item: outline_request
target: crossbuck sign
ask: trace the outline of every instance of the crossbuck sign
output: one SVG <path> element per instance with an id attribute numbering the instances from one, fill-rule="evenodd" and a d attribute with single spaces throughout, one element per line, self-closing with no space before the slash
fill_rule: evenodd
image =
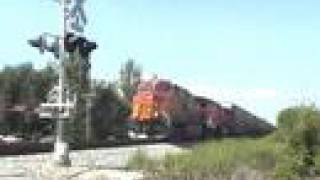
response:
<path id="1" fill-rule="evenodd" d="M 66 0 L 65 13 L 65 18 L 67 22 L 67 29 L 69 32 L 82 33 L 84 32 L 84 27 L 87 23 L 87 18 L 84 9 L 84 4 L 86 0 Z"/>
<path id="2" fill-rule="evenodd" d="M 71 94 L 69 90 L 65 86 L 63 93 L 63 102 L 59 103 L 58 95 L 59 87 L 55 86 L 49 93 L 47 98 L 47 102 L 45 103 L 41 103 L 40 105 L 39 114 L 40 118 L 45 119 L 58 119 L 56 118 L 63 119 L 68 119 L 71 117 L 72 113 L 75 109 L 76 105 L 76 96 L 75 94 Z"/>

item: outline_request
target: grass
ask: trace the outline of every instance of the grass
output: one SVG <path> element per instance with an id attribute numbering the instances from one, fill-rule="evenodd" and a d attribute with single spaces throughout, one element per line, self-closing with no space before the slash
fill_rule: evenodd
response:
<path id="1" fill-rule="evenodd" d="M 139 149 L 138 149 L 133 156 L 130 157 L 128 162 L 127 167 L 130 169 L 139 169 L 150 171 L 156 170 L 159 163 L 160 163 L 159 160 L 149 158 L 146 154 L 146 153 Z"/>
<path id="2" fill-rule="evenodd" d="M 262 139 L 246 138 L 214 140 L 197 145 L 192 151 L 180 154 L 169 154 L 161 161 L 151 159 L 145 156 L 143 152 L 139 151 L 129 160 L 129 168 L 139 169 L 143 169 L 158 175 L 173 176 L 189 176 L 181 179 L 189 178 L 194 179 L 208 179 L 208 177 L 229 177 L 234 172 L 243 167 L 247 167 L 251 169 L 267 172 L 272 172 L 272 170 L 275 166 L 276 161 L 275 144 L 273 137 L 267 137 Z M 190 178 L 191 177 L 197 177 L 195 178 Z"/>

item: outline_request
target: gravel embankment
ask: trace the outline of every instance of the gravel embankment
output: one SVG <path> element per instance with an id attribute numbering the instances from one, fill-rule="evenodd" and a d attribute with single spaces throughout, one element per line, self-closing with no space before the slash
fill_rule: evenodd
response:
<path id="1" fill-rule="evenodd" d="M 82 180 L 92 180 L 101 179 L 106 180 L 110 179 L 115 180 L 140 180 L 143 176 L 143 172 L 132 172 L 125 170 L 128 158 L 139 149 L 147 153 L 149 156 L 161 158 L 167 153 L 177 153 L 183 150 L 176 146 L 163 143 L 164 144 L 147 145 L 113 148 L 104 148 L 93 150 L 73 151 L 70 155 L 72 162 L 72 167 L 68 168 L 64 168 L 54 167 L 52 163 L 52 153 L 47 153 L 36 155 L 13 156 L 7 157 L 0 157 L 0 179 L 3 180 L 65 180 L 69 179 Z"/>

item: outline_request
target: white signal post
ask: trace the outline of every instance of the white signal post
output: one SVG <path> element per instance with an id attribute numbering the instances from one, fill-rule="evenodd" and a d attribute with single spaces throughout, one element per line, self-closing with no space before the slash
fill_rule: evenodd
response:
<path id="1" fill-rule="evenodd" d="M 62 15 L 62 19 L 61 35 L 59 41 L 59 67 L 58 98 L 58 105 L 57 122 L 57 136 L 55 146 L 54 158 L 55 162 L 58 166 L 70 166 L 71 162 L 69 156 L 69 145 L 65 137 L 65 118 L 62 112 L 67 109 L 67 115 L 69 118 L 70 109 L 69 104 L 70 105 L 68 94 L 65 89 L 64 78 L 64 62 L 66 58 L 65 47 L 64 39 L 67 33 L 72 32 L 76 34 L 82 34 L 84 30 L 84 26 L 86 25 L 87 21 L 83 7 L 85 0 L 58 0 L 61 8 Z"/>
<path id="2" fill-rule="evenodd" d="M 56 129 L 56 141 L 54 145 L 54 163 L 59 166 L 71 166 L 71 161 L 69 157 L 69 145 L 65 138 L 65 121 L 62 116 L 61 118 L 62 111 L 64 111 L 64 103 L 66 103 L 64 97 L 63 99 L 64 87 L 64 66 L 65 56 L 64 39 L 66 32 L 66 1 L 68 0 L 61 0 L 60 3 L 61 10 L 62 14 L 62 22 L 61 35 L 59 41 L 59 71 L 58 92 L 58 112 L 54 114 L 58 115 L 57 116 Z M 67 96 L 66 99 L 68 98 Z"/>

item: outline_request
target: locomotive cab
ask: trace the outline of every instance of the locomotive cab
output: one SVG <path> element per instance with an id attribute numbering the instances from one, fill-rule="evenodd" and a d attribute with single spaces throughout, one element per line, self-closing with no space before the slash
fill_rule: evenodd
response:
<path id="1" fill-rule="evenodd" d="M 170 94 L 171 86 L 170 82 L 162 80 L 152 80 L 150 81 L 143 82 L 139 85 L 137 94 L 133 97 L 132 104 L 132 113 L 129 120 L 128 125 L 128 135 L 130 139 L 154 139 L 158 140 L 161 139 L 165 139 L 168 135 L 170 127 L 171 127 L 170 118 L 167 112 L 170 111 L 170 107 L 171 101 Z"/>

